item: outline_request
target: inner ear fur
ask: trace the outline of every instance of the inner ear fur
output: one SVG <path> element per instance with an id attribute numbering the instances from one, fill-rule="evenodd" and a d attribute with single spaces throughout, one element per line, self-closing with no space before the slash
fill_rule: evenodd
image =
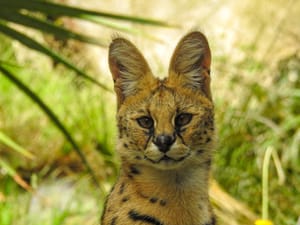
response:
<path id="1" fill-rule="evenodd" d="M 211 54 L 208 42 L 205 36 L 200 32 L 191 32 L 183 37 L 179 42 L 176 47 L 170 62 L 169 71 L 169 76 L 168 78 L 169 82 L 176 86 L 180 85 L 189 88 L 193 89 L 197 91 L 201 91 L 205 96 L 211 99 L 210 82 L 210 74 Z"/>
<path id="2" fill-rule="evenodd" d="M 140 90 L 144 88 L 144 83 L 148 83 L 144 80 L 153 80 L 152 74 L 150 69 L 145 59 L 138 49 L 129 41 L 123 38 L 115 38 L 111 43 L 109 47 L 109 66 L 114 82 L 114 87 L 117 95 L 118 105 L 119 107 L 123 102 L 126 97 L 136 94 Z"/>

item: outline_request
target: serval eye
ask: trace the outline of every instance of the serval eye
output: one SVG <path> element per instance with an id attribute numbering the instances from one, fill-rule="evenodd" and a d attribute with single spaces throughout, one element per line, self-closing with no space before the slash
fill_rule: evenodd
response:
<path id="1" fill-rule="evenodd" d="M 154 123 L 152 118 L 147 116 L 145 116 L 138 118 L 137 121 L 140 126 L 144 128 L 149 129 L 153 127 Z"/>
<path id="2" fill-rule="evenodd" d="M 175 121 L 175 126 L 180 127 L 186 125 L 190 122 L 192 118 L 192 114 L 188 113 L 181 113 L 183 114 L 178 114 L 180 115 L 176 116 Z"/>

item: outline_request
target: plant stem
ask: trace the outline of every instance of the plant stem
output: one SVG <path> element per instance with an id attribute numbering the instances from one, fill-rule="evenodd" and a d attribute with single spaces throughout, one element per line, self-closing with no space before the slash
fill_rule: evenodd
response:
<path id="1" fill-rule="evenodd" d="M 263 162 L 262 181 L 262 219 L 267 220 L 268 218 L 268 204 L 269 200 L 268 195 L 269 184 L 268 179 L 268 171 L 270 160 L 272 153 L 273 149 L 274 148 L 269 146 L 266 151 L 265 154 Z"/>

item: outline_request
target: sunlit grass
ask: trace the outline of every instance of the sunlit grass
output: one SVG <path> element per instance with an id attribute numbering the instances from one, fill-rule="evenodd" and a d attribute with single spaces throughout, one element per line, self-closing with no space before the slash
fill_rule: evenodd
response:
<path id="1" fill-rule="evenodd" d="M 44 60 L 42 58 L 38 62 L 32 61 L 17 68 L 19 78 L 24 83 L 30 86 L 48 106 L 52 108 L 55 113 L 74 137 L 81 147 L 91 166 L 101 167 L 107 164 L 114 165 L 114 155 L 113 150 L 115 132 L 114 119 L 114 114 L 115 106 L 113 102 L 113 95 L 105 92 L 103 90 L 75 77 L 69 72 L 62 70 L 55 70 L 51 69 L 51 61 Z M 37 157 L 33 160 L 21 160 L 18 156 L 9 152 L 5 152 L 4 156 L 9 159 L 12 165 L 17 168 L 19 167 L 28 169 L 53 167 L 57 160 L 71 156 L 78 165 L 81 164 L 73 152 L 72 146 L 67 143 L 59 131 L 39 108 L 7 79 L 3 76 L 0 76 L 0 89 L 2 93 L 0 97 L 0 129 L 15 141 L 29 150 Z M 97 175 L 104 178 L 107 171 L 97 169 Z M 7 58 L 15 56 L 7 54 Z M 34 68 L 28 65 L 35 64 Z"/>
<path id="2" fill-rule="evenodd" d="M 249 205 L 256 212 L 261 215 L 261 184 L 262 180 L 261 175 L 264 153 L 269 148 L 273 148 L 278 156 L 275 160 L 271 160 L 269 182 L 269 198 L 270 210 L 269 214 L 275 224 L 295 224 L 299 215 L 300 203 L 300 195 L 295 193 L 300 182 L 299 173 L 299 154 L 300 144 L 298 135 L 300 124 L 299 117 L 300 99 L 297 95 L 300 89 L 299 79 L 295 79 L 300 74 L 300 59 L 296 56 L 291 56 L 281 61 L 276 68 L 272 69 L 272 76 L 264 75 L 265 71 L 270 71 L 266 64 L 253 72 L 252 68 L 257 68 L 255 64 L 249 67 L 248 60 L 246 69 L 241 63 L 232 78 L 227 84 L 230 88 L 229 98 L 220 98 L 216 95 L 217 103 L 217 117 L 219 128 L 219 145 L 216 156 L 216 166 L 214 175 L 227 191 Z M 238 73 L 250 76 L 241 77 Z M 234 102 L 237 98 L 233 96 L 238 96 L 238 102 Z"/>
<path id="3" fill-rule="evenodd" d="M 100 189 L 94 186 L 90 179 L 77 177 L 61 181 L 58 177 L 67 175 L 72 176 L 76 173 L 84 170 L 80 160 L 74 153 L 72 148 L 53 124 L 49 120 L 46 115 L 41 112 L 37 106 L 4 77 L 0 75 L 0 128 L 2 132 L 27 149 L 36 157 L 32 159 L 26 159 L 15 153 L 3 145 L 0 145 L 1 159 L 5 159 L 11 167 L 17 170 L 32 187 L 33 191 L 25 191 L 10 177 L 4 167 L 0 167 L 0 224 L 6 225 L 43 224 L 55 225 L 64 224 L 98 224 L 107 189 L 107 182 L 104 178 L 115 176 L 116 170 L 113 148 L 115 132 L 114 119 L 114 109 L 113 96 L 94 86 L 74 77 L 70 72 L 51 68 L 51 61 L 40 58 L 38 62 L 28 61 L 17 67 L 19 78 L 33 89 L 56 113 L 80 145 L 90 165 L 95 171 L 100 184 Z M 14 59 L 14 53 L 4 37 L 1 47 L 6 49 L 2 59 L 8 58 Z"/>

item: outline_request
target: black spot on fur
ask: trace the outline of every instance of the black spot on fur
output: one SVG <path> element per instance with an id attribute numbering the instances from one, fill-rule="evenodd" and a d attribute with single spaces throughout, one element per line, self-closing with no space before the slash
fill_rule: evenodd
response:
<path id="1" fill-rule="evenodd" d="M 118 217 L 113 217 L 115 218 L 112 218 L 110 225 L 116 225 L 116 222 Z"/>
<path id="2" fill-rule="evenodd" d="M 156 225 L 163 225 L 163 223 L 161 222 L 156 218 L 152 216 L 144 214 L 141 214 L 134 210 L 130 210 L 128 214 L 130 219 L 132 219 L 134 221 L 141 221 L 149 224 Z"/>
<path id="3" fill-rule="evenodd" d="M 208 143 L 212 140 L 211 139 L 209 136 L 206 140 L 206 143 Z"/>
<path id="4" fill-rule="evenodd" d="M 148 200 L 152 203 L 156 203 L 158 200 L 158 198 L 154 197 L 152 197 Z"/>
<path id="5" fill-rule="evenodd" d="M 124 143 L 123 146 L 126 148 L 128 148 L 128 144 Z"/>
<path id="6" fill-rule="evenodd" d="M 129 196 L 125 196 L 127 197 L 123 197 L 122 200 L 123 203 L 128 201 L 130 199 Z"/>
<path id="7" fill-rule="evenodd" d="M 198 151 L 197 149 L 197 155 L 200 155 L 204 153 L 204 150 L 203 149 L 199 149 Z"/>
<path id="8" fill-rule="evenodd" d="M 124 193 L 125 188 L 125 184 L 123 183 L 122 182 L 120 186 L 119 193 L 120 195 Z"/>
<path id="9" fill-rule="evenodd" d="M 133 174 L 137 175 L 141 173 L 140 172 L 137 168 L 132 165 L 130 167 L 130 173 Z"/>
<path id="10" fill-rule="evenodd" d="M 162 206 L 165 206 L 167 202 L 164 200 L 160 200 L 159 204 Z"/>

